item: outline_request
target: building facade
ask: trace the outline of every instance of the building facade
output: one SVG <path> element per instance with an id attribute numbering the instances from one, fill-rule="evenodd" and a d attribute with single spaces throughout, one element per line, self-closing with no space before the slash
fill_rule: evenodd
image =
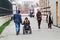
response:
<path id="1" fill-rule="evenodd" d="M 40 5 L 42 14 L 48 14 L 48 13 L 50 10 L 53 16 L 53 25 L 58 26 L 56 27 L 60 27 L 60 10 L 59 12 L 60 8 L 60 4 L 59 6 L 60 2 L 60 0 L 40 0 Z"/>
<path id="2" fill-rule="evenodd" d="M 11 17 L 10 15 L 12 14 L 12 5 L 9 0 L 0 0 L 0 26 L 12 18 Z"/>

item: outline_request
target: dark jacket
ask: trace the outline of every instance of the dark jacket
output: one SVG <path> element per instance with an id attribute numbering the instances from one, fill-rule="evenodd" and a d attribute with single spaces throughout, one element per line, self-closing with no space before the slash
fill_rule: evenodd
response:
<path id="1" fill-rule="evenodd" d="M 51 16 L 49 16 L 49 24 L 53 24 L 53 22 L 51 18 Z"/>
<path id="2" fill-rule="evenodd" d="M 14 14 L 13 18 L 15 23 L 22 23 L 21 15 L 17 13 L 18 14 Z"/>
<path id="3" fill-rule="evenodd" d="M 37 16 L 37 20 L 42 20 L 41 16 L 41 12 L 39 10 L 36 15 Z"/>

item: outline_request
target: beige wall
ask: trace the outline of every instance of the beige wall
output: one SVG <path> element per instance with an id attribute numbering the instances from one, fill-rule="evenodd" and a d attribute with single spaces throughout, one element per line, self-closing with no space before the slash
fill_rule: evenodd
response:
<path id="1" fill-rule="evenodd" d="M 40 0 L 40 5 L 42 14 L 48 14 L 48 13 L 50 10 L 49 0 Z"/>

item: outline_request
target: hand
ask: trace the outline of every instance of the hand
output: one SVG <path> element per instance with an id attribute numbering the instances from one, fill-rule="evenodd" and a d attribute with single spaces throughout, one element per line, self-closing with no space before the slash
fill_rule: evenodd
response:
<path id="1" fill-rule="evenodd" d="M 21 24 L 24 25 L 24 23 Z"/>

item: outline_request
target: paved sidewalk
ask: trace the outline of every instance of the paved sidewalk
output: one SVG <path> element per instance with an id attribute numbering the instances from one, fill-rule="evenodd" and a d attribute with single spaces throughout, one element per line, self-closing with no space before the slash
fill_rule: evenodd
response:
<path id="1" fill-rule="evenodd" d="M 60 40 L 60 29 L 56 27 L 52 26 L 52 29 L 48 29 L 47 24 L 45 21 L 45 17 L 44 16 L 41 24 L 41 29 L 38 29 L 37 24 L 36 18 L 29 18 L 31 22 L 32 34 L 24 35 L 22 33 L 23 25 L 21 25 L 21 29 L 20 32 L 21 30 L 20 35 L 17 36 L 15 30 L 15 26 L 13 21 L 11 21 L 10 25 L 6 27 L 1 36 L 0 35 L 0 40 Z M 23 18 L 24 20 L 24 17 Z"/>

